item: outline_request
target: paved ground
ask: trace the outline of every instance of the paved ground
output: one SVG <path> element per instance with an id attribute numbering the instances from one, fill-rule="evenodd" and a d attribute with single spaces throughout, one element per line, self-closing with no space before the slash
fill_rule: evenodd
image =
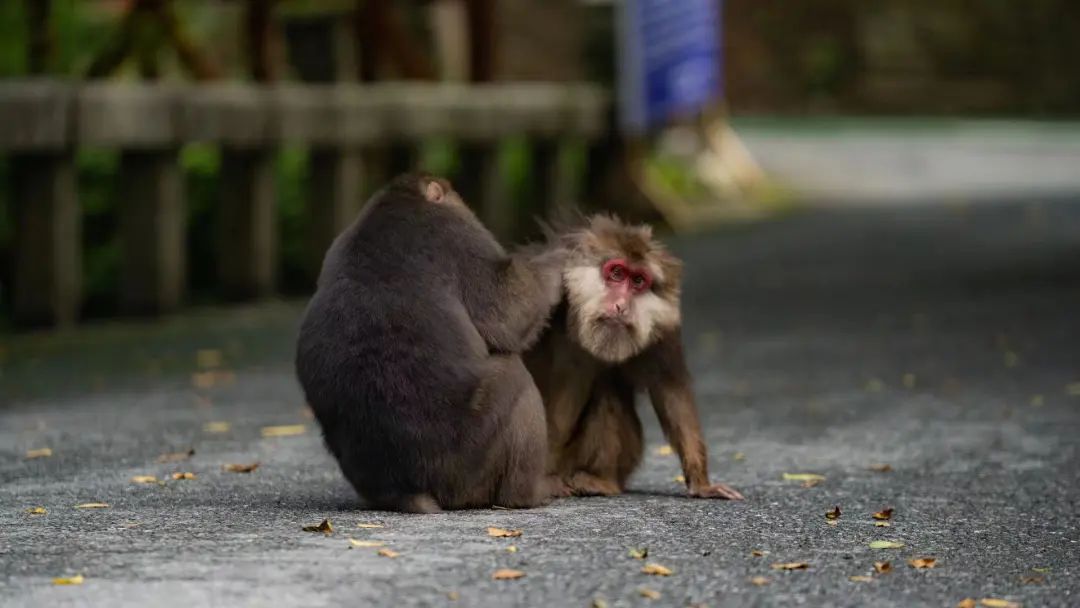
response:
<path id="1" fill-rule="evenodd" d="M 419 517 L 362 511 L 305 417 L 289 363 L 296 304 L 191 315 L 159 325 L 99 326 L 64 335 L 6 339 L 0 387 L 0 601 L 4 606 L 127 605 L 451 605 L 450 591 L 461 606 L 588 606 L 597 597 L 614 606 L 745 606 L 953 606 L 963 598 L 1006 598 L 1032 607 L 1080 604 L 1080 395 L 1071 395 L 1080 375 L 1080 203 L 1023 200 L 1010 204 L 810 212 L 767 224 L 684 239 L 675 244 L 689 262 L 684 314 L 715 476 L 740 488 L 749 499 L 739 504 L 680 498 L 675 459 L 649 453 L 629 495 L 613 499 L 567 499 L 531 512 L 483 511 Z M 192 387 L 198 349 L 218 349 L 229 371 L 207 388 Z M 675 570 L 670 578 L 648 577 L 627 551 L 647 546 L 650 560 Z M 139 486 L 131 476 L 194 471 L 195 479 Z M 305 423 L 306 435 L 262 439 L 262 426 Z M 374 548 L 350 549 L 347 538 L 384 540 L 400 557 L 379 557 Z M 784 473 L 821 473 L 827 480 L 811 489 L 781 478 Z M 158 464 L 158 454 L 192 448 L 197 452 L 188 463 Z M 896 509 L 891 527 L 875 527 L 870 514 L 888 506 Z M 487 538 L 487 525 L 524 530 L 518 539 Z M 491 581 L 496 568 L 520 568 L 527 576 L 517 581 Z M 300 528 L 330 517 L 336 530 L 329 538 Z M 918 571 L 905 562 L 921 555 L 937 558 L 938 568 Z M 82 586 L 53 587 L 52 577 L 85 574 Z M 261 462 L 251 474 L 223 472 L 222 464 Z M 779 573 L 770 563 L 807 561 L 808 570 Z M 826 525 L 825 512 L 838 504 L 843 513 L 837 526 Z M 52 447 L 49 458 L 25 460 L 27 449 Z M 903 541 L 901 549 L 870 549 L 873 540 Z M 894 572 L 873 576 L 874 561 L 891 561 Z M 228 432 L 209 433 L 205 423 L 231 422 Z M 78 510 L 75 504 L 104 501 L 109 509 Z M 650 446 L 663 443 L 648 414 Z M 641 586 L 661 593 L 655 601 L 639 596 Z M 888 474 L 867 469 L 876 462 L 893 466 Z M 382 529 L 358 529 L 357 523 L 381 523 Z M 47 515 L 25 513 L 40 505 Z"/>

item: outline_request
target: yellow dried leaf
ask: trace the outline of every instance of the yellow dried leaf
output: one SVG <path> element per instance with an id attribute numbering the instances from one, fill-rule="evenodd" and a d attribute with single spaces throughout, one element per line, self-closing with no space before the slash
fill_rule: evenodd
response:
<path id="1" fill-rule="evenodd" d="M 659 592 L 649 588 L 642 587 L 637 590 L 641 596 L 647 599 L 654 600 L 660 599 L 661 595 Z"/>
<path id="2" fill-rule="evenodd" d="M 874 524 L 875 527 L 890 527 L 891 523 L 887 521 L 875 521 Z"/>
<path id="3" fill-rule="evenodd" d="M 590 603 L 591 608 L 608 608 L 608 603 L 604 600 L 600 598 L 596 598 Z"/>
<path id="4" fill-rule="evenodd" d="M 212 421 L 204 424 L 203 428 L 204 432 L 211 433 L 217 433 L 217 434 L 230 432 L 231 426 L 230 422 L 220 421 Z"/>
<path id="5" fill-rule="evenodd" d="M 924 557 L 914 558 L 908 560 L 909 567 L 910 566 L 917 569 L 928 569 L 936 567 L 936 558 Z"/>
<path id="6" fill-rule="evenodd" d="M 487 532 L 488 536 L 498 538 L 510 538 L 522 536 L 523 532 L 520 530 L 511 530 L 495 527 L 488 527 Z"/>
<path id="7" fill-rule="evenodd" d="M 333 528 L 329 519 L 324 519 L 322 522 L 316 525 L 303 526 L 302 530 L 308 532 L 322 533 L 326 535 L 329 535 L 333 533 Z"/>
<path id="8" fill-rule="evenodd" d="M 1045 574 L 1049 573 L 1052 569 L 1045 567 L 1032 567 L 1031 570 L 1038 573 Z"/>
<path id="9" fill-rule="evenodd" d="M 231 463 L 223 465 L 223 470 L 236 473 L 250 473 L 257 469 L 261 464 L 257 462 L 246 464 L 239 464 Z"/>
<path id="10" fill-rule="evenodd" d="M 1003 361 L 1005 366 L 1009 368 L 1013 368 L 1017 366 L 1020 362 L 1020 358 L 1018 354 L 1012 351 L 1006 351 L 1003 355 Z"/>
<path id="11" fill-rule="evenodd" d="M 384 528 L 383 524 L 373 523 L 356 523 L 356 527 L 360 528 L 369 529 L 373 529 Z"/>
<path id="12" fill-rule="evenodd" d="M 745 460 L 745 454 L 742 452 L 737 452 L 733 455 L 733 459 L 737 461 L 741 461 Z"/>
<path id="13" fill-rule="evenodd" d="M 1066 385 L 1066 393 L 1070 396 L 1080 396 L 1080 382 L 1074 382 Z"/>
<path id="14" fill-rule="evenodd" d="M 399 553 L 387 548 L 383 548 L 378 551 L 377 555 L 391 559 L 395 559 L 395 558 L 399 557 L 400 553 Z"/>
<path id="15" fill-rule="evenodd" d="M 447 592 L 447 599 L 450 601 L 457 601 L 460 597 L 459 593 L 455 591 L 449 591 L 451 592 Z"/>
<path id="16" fill-rule="evenodd" d="M 673 574 L 672 570 L 662 565 L 655 563 L 648 563 L 640 570 L 644 574 L 659 576 L 669 576 Z"/>
<path id="17" fill-rule="evenodd" d="M 775 563 L 771 565 L 771 568 L 775 570 L 804 570 L 809 568 L 809 564 L 805 562 L 788 562 L 786 563 Z"/>
<path id="18" fill-rule="evenodd" d="M 802 482 L 815 481 L 820 482 L 826 479 L 824 476 L 812 473 L 783 473 L 783 479 L 786 481 L 804 481 Z"/>
<path id="19" fill-rule="evenodd" d="M 826 512 L 825 516 L 827 520 L 838 520 L 841 515 L 841 511 L 839 506 L 835 506 L 832 510 Z"/>
<path id="20" fill-rule="evenodd" d="M 750 579 L 751 583 L 757 586 L 763 586 L 769 584 L 770 580 L 766 577 L 760 576 L 755 576 Z"/>
<path id="21" fill-rule="evenodd" d="M 372 548 L 381 547 L 385 545 L 385 543 L 381 541 L 369 540 L 359 540 L 349 537 L 348 541 L 350 544 L 350 548 L 354 547 L 359 548 Z"/>
<path id="22" fill-rule="evenodd" d="M 99 502 L 92 502 L 88 503 L 83 503 L 75 506 L 74 508 L 79 509 L 96 509 L 109 508 L 109 505 L 107 503 Z"/>
<path id="23" fill-rule="evenodd" d="M 674 477 L 673 476 L 673 481 L 677 483 L 680 483 L 685 484 L 686 480 L 684 475 L 678 475 Z"/>
<path id="24" fill-rule="evenodd" d="M 839 522 L 837 521 L 839 520 L 828 520 L 827 519 L 826 524 L 832 526 L 837 526 Z"/>
<path id="25" fill-rule="evenodd" d="M 905 546 L 903 542 L 884 540 L 877 540 L 869 543 L 869 547 L 873 549 L 897 549 Z"/>
<path id="26" fill-rule="evenodd" d="M 1045 583 L 1045 577 L 1039 574 L 1030 574 L 1021 576 L 1020 580 L 1022 584 L 1027 585 L 1041 585 Z"/>
<path id="27" fill-rule="evenodd" d="M 876 512 L 872 515 L 873 519 L 877 520 L 886 521 L 890 520 L 894 512 L 894 509 L 890 507 L 882 510 L 883 511 Z"/>
<path id="28" fill-rule="evenodd" d="M 965 598 L 958 603 L 956 608 L 976 608 L 976 601 L 972 598 Z"/>
<path id="29" fill-rule="evenodd" d="M 157 477 L 149 475 L 136 475 L 130 479 L 133 483 L 144 484 L 158 484 L 162 483 Z"/>
<path id="30" fill-rule="evenodd" d="M 883 390 L 885 386 L 883 382 L 879 379 L 874 378 L 867 381 L 864 388 L 867 392 L 879 392 Z"/>
<path id="31" fill-rule="evenodd" d="M 505 548 L 505 550 L 510 553 L 515 553 L 519 550 L 517 546 L 515 545 L 511 545 Z"/>
<path id="32" fill-rule="evenodd" d="M 878 561 L 873 564 L 875 571 L 880 574 L 885 574 L 891 572 L 893 568 L 890 562 L 886 561 Z"/>
<path id="33" fill-rule="evenodd" d="M 492 580 L 513 580 L 522 578 L 526 575 L 523 571 L 512 569 L 499 569 L 494 572 L 492 576 Z"/>
<path id="34" fill-rule="evenodd" d="M 1007 600 L 995 598 L 983 598 L 979 600 L 979 605 L 989 608 L 1020 608 L 1021 604 Z"/>
<path id="35" fill-rule="evenodd" d="M 52 581 L 54 585 L 82 585 L 85 579 L 84 579 L 83 575 L 79 574 L 71 577 L 66 577 L 54 578 Z"/>
<path id="36" fill-rule="evenodd" d="M 754 557 L 761 557 L 765 556 L 769 554 L 769 551 L 763 550 L 752 550 L 750 554 Z"/>
<path id="37" fill-rule="evenodd" d="M 647 546 L 642 548 L 631 548 L 628 553 L 630 557 L 635 559 L 644 560 L 648 555 L 648 550 Z"/>
<path id="38" fill-rule="evenodd" d="M 666 444 L 661 446 L 654 448 L 653 453 L 658 456 L 666 456 L 673 455 L 674 451 L 671 445 Z"/>
<path id="39" fill-rule="evenodd" d="M 176 472 L 171 474 L 172 480 L 192 480 L 196 478 L 196 474 L 189 472 Z"/>
<path id="40" fill-rule="evenodd" d="M 890 472 L 894 469 L 891 465 L 883 463 L 878 463 L 876 464 L 871 464 L 868 468 L 872 471 L 884 473 Z"/>
<path id="41" fill-rule="evenodd" d="M 1043 406 L 1045 402 L 1043 394 L 1036 394 L 1032 395 L 1029 401 L 1029 405 L 1033 407 L 1039 407 Z"/>
<path id="42" fill-rule="evenodd" d="M 185 452 L 165 453 L 160 455 L 157 460 L 158 463 L 166 463 L 186 461 L 195 455 L 195 449 L 190 449 Z"/>
<path id="43" fill-rule="evenodd" d="M 26 451 L 25 456 L 26 459 L 33 459 L 49 457 L 53 455 L 52 449 L 47 447 L 45 448 L 33 449 Z"/>
<path id="44" fill-rule="evenodd" d="M 294 425 L 287 425 L 263 427 L 261 430 L 262 437 L 284 437 L 300 435 L 306 433 L 306 426 L 302 424 L 298 424 Z"/>
<path id="45" fill-rule="evenodd" d="M 903 375 L 902 382 L 903 386 L 908 389 L 914 389 L 916 385 L 916 378 L 915 374 L 911 373 L 906 373 Z"/>
<path id="46" fill-rule="evenodd" d="M 30 515 L 44 515 L 48 513 L 45 507 L 38 506 L 38 507 L 27 508 L 27 513 Z"/>
<path id="47" fill-rule="evenodd" d="M 223 359 L 221 351 L 214 349 L 201 349 L 196 352 L 196 363 L 198 368 L 203 369 L 208 369 L 220 367 L 223 363 Z"/>
<path id="48" fill-rule="evenodd" d="M 869 576 L 861 575 L 854 576 L 849 576 L 849 580 L 853 582 L 872 582 L 873 578 Z"/>
<path id="49" fill-rule="evenodd" d="M 810 479 L 800 483 L 801 487 L 806 488 L 812 488 L 822 483 L 821 480 L 814 479 Z"/>

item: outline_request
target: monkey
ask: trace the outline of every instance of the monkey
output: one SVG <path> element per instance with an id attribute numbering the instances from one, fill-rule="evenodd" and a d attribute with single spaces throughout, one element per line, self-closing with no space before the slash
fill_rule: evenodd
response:
<path id="1" fill-rule="evenodd" d="M 688 493 L 691 497 L 741 499 L 743 495 L 726 485 L 709 482 L 706 450 L 682 345 L 680 305 L 682 262 L 653 238 L 650 226 L 630 226 L 611 216 L 599 215 L 587 219 L 584 226 L 559 231 L 569 254 L 563 275 L 565 295 L 540 341 L 525 354 L 525 362 L 543 397 L 548 433 L 548 474 L 561 481 L 553 491 L 557 496 L 618 495 L 625 490 L 627 480 L 643 459 L 643 430 L 634 404 L 640 390 L 648 392 L 664 433 L 680 459 Z"/>
<path id="2" fill-rule="evenodd" d="M 337 237 L 325 255 L 315 291 L 301 319 L 295 362 L 298 380 L 322 430 L 325 444 L 360 497 L 378 509 L 424 513 L 493 506 L 528 508 L 547 503 L 552 493 L 545 478 L 546 430 L 541 397 L 520 356 L 537 339 L 562 295 L 562 269 L 566 258 L 557 246 L 530 246 L 508 254 L 445 180 L 422 174 L 404 174 L 372 196 L 353 224 Z"/>

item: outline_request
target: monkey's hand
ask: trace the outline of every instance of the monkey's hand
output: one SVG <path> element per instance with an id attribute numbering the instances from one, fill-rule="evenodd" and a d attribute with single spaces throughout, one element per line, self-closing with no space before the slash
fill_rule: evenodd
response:
<path id="1" fill-rule="evenodd" d="M 721 483 L 699 486 L 691 486 L 688 492 L 689 496 L 695 498 L 723 499 L 730 500 L 744 500 L 743 495 L 728 485 Z"/>

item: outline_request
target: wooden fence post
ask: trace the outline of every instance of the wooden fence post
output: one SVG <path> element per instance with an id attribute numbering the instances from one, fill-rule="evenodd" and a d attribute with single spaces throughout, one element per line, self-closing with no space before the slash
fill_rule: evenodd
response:
<path id="1" fill-rule="evenodd" d="M 249 149 L 229 146 L 222 151 L 221 178 L 221 199 L 219 229 L 219 278 L 224 295 L 233 299 L 247 299 L 272 295 L 276 286 L 277 252 L 277 219 L 274 163 L 275 155 L 272 149 Z"/>

